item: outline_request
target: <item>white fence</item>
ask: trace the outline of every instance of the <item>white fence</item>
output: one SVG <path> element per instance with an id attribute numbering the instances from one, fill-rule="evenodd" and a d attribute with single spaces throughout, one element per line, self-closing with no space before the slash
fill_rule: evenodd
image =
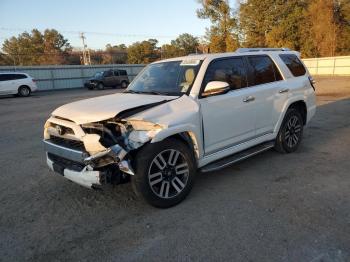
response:
<path id="1" fill-rule="evenodd" d="M 330 75 L 349 76 L 350 74 L 350 56 L 339 56 L 337 57 L 313 58 L 303 59 L 303 61 L 312 75 Z"/>
<path id="2" fill-rule="evenodd" d="M 16 67 L 4 66 L 0 66 L 0 72 L 9 71 L 14 71 L 27 73 L 35 79 L 36 79 L 39 90 L 53 90 L 58 89 L 79 88 L 83 87 L 85 80 L 93 76 L 97 72 L 98 72 L 110 69 L 122 69 L 127 71 L 128 75 L 130 81 L 141 71 L 144 66 L 139 64 L 135 65 L 125 64 L 114 64 L 110 65 L 99 65 L 85 66 L 79 65 L 35 66 L 26 66 Z"/>

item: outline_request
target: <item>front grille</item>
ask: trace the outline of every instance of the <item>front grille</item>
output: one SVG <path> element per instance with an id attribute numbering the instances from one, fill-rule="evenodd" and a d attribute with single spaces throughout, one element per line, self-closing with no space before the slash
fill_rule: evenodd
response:
<path id="1" fill-rule="evenodd" d="M 53 163 L 57 164 L 63 168 L 66 168 L 75 171 L 79 172 L 83 170 L 84 167 L 85 166 L 80 163 L 75 162 L 71 160 L 66 159 L 59 156 L 55 155 L 51 153 L 48 153 L 48 157 Z"/>
<path id="2" fill-rule="evenodd" d="M 81 141 L 74 140 L 62 138 L 62 137 L 51 136 L 49 141 L 57 145 L 65 147 L 72 149 L 81 151 L 85 151 L 85 148 L 83 142 Z"/>

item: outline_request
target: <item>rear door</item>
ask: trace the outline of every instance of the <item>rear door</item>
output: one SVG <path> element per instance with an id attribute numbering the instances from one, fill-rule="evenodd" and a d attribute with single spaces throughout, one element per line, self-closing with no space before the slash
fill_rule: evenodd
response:
<path id="1" fill-rule="evenodd" d="M 120 72 L 117 70 L 112 71 L 114 72 L 114 86 L 120 85 L 121 81 L 120 81 L 121 79 Z"/>
<path id="2" fill-rule="evenodd" d="M 273 60 L 267 55 L 248 55 L 246 57 L 249 70 L 249 74 L 248 83 L 254 92 L 256 110 L 256 120 L 255 124 L 256 134 L 257 137 L 272 133 L 274 131 L 274 127 L 283 105 L 288 95 L 288 90 L 286 81 L 283 81 L 283 78 L 279 70 Z"/>
<path id="3" fill-rule="evenodd" d="M 199 99 L 203 121 L 203 127 L 205 154 L 210 154 L 252 139 L 255 135 L 255 117 L 256 111 L 254 98 L 252 98 L 253 94 L 251 89 L 247 88 L 247 79 L 246 66 L 243 57 L 230 57 L 232 58 L 217 59 L 211 62 L 204 77 L 201 90 L 205 90 L 205 86 L 212 81 L 223 81 L 229 83 L 231 89 L 228 93 L 206 97 L 203 97 Z"/>

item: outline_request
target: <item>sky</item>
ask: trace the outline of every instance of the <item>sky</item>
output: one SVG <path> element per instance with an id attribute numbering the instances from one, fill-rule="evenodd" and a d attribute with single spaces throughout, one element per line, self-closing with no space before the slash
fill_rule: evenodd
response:
<path id="1" fill-rule="evenodd" d="M 103 0 L 97 1 L 85 0 L 62 0 L 58 1 L 50 0 L 0 0 L 0 46 L 5 39 L 15 35 L 16 36 L 24 31 L 29 31 L 34 28 L 41 30 L 48 28 L 53 28 L 57 30 L 67 38 L 73 47 L 82 47 L 81 39 L 79 37 L 79 32 L 85 32 L 86 42 L 89 48 L 96 49 L 104 48 L 109 43 L 113 45 L 123 43 L 127 45 L 137 41 L 151 38 L 155 38 L 159 40 L 160 44 L 168 43 L 182 33 L 189 33 L 199 37 L 205 35 L 205 28 L 210 26 L 209 20 L 204 20 L 197 18 L 196 11 L 200 6 L 196 0 Z"/>

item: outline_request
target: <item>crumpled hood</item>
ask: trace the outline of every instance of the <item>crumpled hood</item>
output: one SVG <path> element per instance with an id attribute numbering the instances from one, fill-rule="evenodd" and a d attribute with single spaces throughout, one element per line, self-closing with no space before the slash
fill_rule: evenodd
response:
<path id="1" fill-rule="evenodd" d="M 166 96 L 156 95 L 138 94 L 120 93 L 115 94 L 93 98 L 83 100 L 67 104 L 60 107 L 53 111 L 52 115 L 71 120 L 78 124 L 83 124 L 101 121 L 109 119 L 114 117 L 121 112 L 125 110 L 130 109 L 141 106 L 159 102 L 166 100 L 171 100 L 177 98 L 177 96 Z"/>

